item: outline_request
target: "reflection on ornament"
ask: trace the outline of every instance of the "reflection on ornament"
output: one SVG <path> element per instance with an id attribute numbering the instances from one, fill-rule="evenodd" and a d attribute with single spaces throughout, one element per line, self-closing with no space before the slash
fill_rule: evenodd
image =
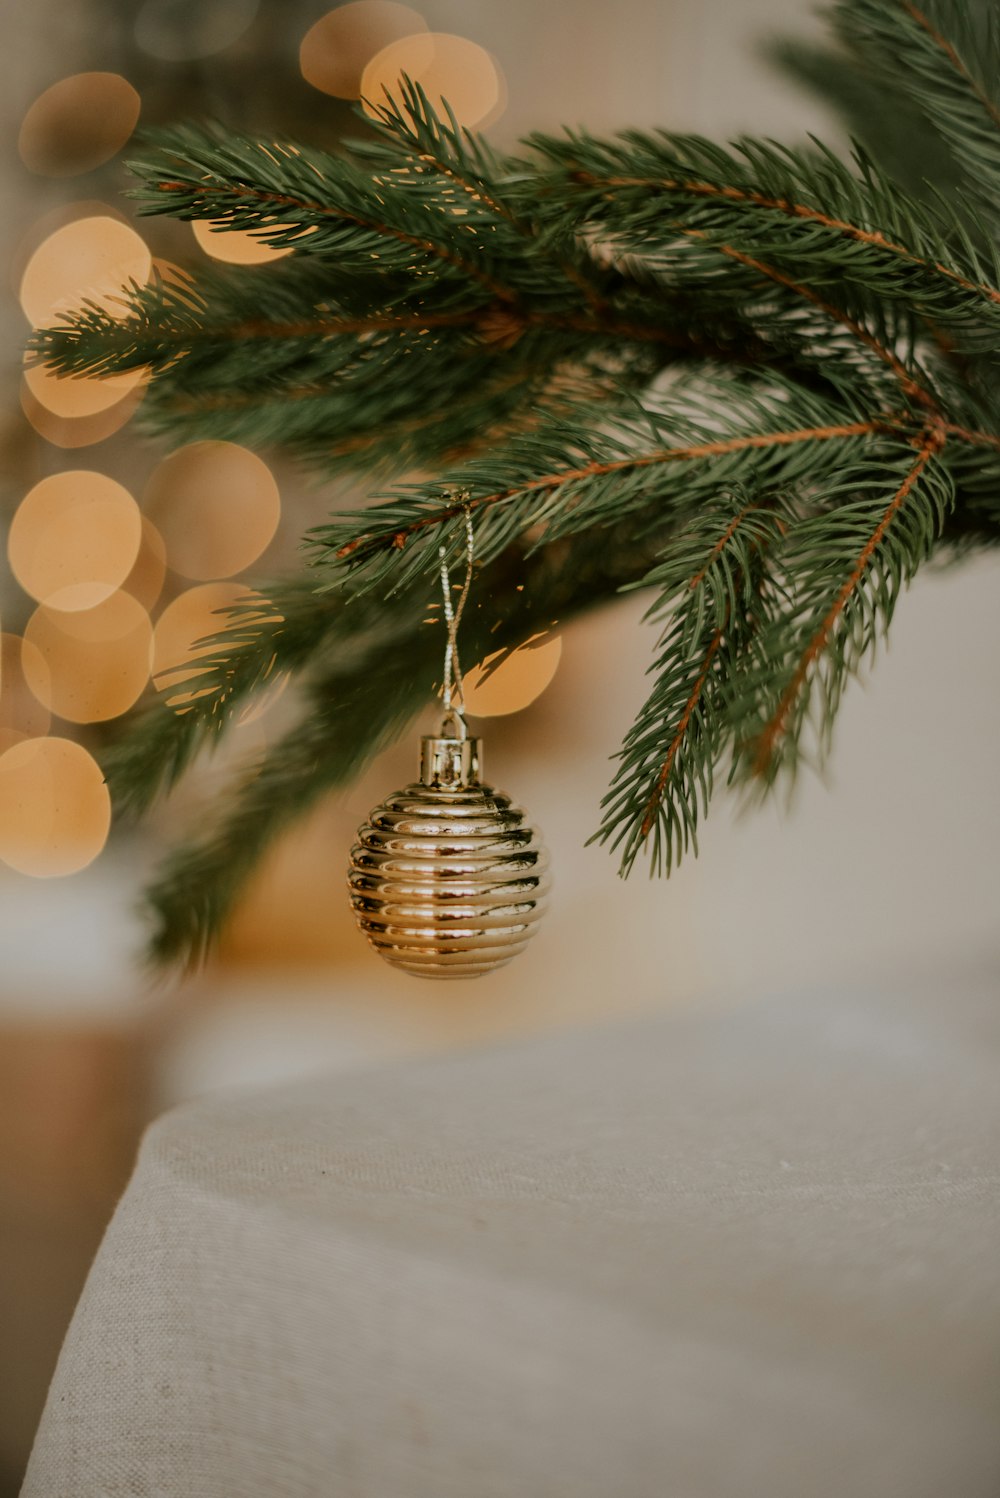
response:
<path id="1" fill-rule="evenodd" d="M 478 739 L 463 736 L 461 719 L 454 712 L 447 717 L 440 735 L 422 738 L 421 780 L 394 794 L 372 811 L 352 851 L 348 886 L 359 927 L 377 953 L 393 965 L 413 975 L 436 978 L 470 978 L 490 972 L 520 953 L 533 935 L 545 907 L 549 886 L 548 857 L 538 834 L 507 795 L 480 782 L 481 753 Z"/>

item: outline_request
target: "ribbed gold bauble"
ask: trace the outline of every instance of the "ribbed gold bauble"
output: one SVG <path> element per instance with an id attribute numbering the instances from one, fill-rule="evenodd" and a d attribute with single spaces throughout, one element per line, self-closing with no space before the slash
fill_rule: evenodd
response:
<path id="1" fill-rule="evenodd" d="M 508 796 L 480 782 L 480 749 L 478 739 L 443 735 L 422 739 L 421 780 L 393 794 L 372 811 L 352 850 L 349 880 L 352 903 L 360 929 L 381 957 L 408 973 L 429 978 L 469 978 L 490 972 L 518 954 L 532 937 L 544 908 L 549 886 L 548 857 L 538 834 Z"/>

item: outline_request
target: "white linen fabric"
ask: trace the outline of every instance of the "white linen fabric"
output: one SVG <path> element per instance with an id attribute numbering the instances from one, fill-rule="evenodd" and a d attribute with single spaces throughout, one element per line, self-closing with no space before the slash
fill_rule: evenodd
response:
<path id="1" fill-rule="evenodd" d="M 959 990 L 930 1003 L 912 996 L 795 996 L 733 1010 L 667 1015 L 361 1075 L 212 1097 L 169 1114 L 153 1127 L 79 1303 L 41 1425 L 22 1498 L 943 1498 L 996 1498 L 1000 1483 L 1000 1007 L 995 993 Z"/>

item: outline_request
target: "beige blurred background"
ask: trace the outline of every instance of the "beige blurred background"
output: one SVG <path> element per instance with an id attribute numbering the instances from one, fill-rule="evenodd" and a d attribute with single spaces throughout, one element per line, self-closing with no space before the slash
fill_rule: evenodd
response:
<path id="1" fill-rule="evenodd" d="M 22 388 L 23 278 L 33 263 L 38 298 L 60 295 L 45 279 L 53 236 L 93 219 L 103 223 L 96 246 L 68 238 L 69 260 L 101 255 L 109 219 L 129 220 L 115 132 L 192 110 L 253 128 L 259 117 L 331 141 L 351 122 L 345 103 L 300 78 L 299 47 L 328 6 L 203 0 L 187 27 L 181 0 L 36 2 L 7 12 L 0 97 L 3 212 L 2 509 L 0 731 L 0 767 L 0 1093 L 0 1496 L 16 1490 L 51 1366 L 92 1252 L 127 1174 L 143 1121 L 159 1109 L 214 1087 L 366 1065 L 652 1006 L 743 1003 L 766 991 L 885 986 L 934 989 L 943 1005 L 956 982 L 1000 987 L 997 912 L 1000 558 L 924 574 L 898 609 L 891 643 L 867 681 L 847 693 L 827 781 L 804 777 L 791 810 L 776 803 L 743 820 L 720 797 L 700 849 L 666 884 L 619 880 L 606 852 L 586 847 L 617 744 L 641 698 L 653 637 L 633 599 L 574 624 L 553 644 L 505 667 L 499 702 L 481 701 L 490 776 L 529 807 L 552 848 L 557 884 L 550 917 L 528 954 L 512 967 L 471 984 L 421 985 L 370 958 L 348 915 L 342 870 L 353 832 L 373 802 L 414 775 L 416 731 L 284 841 L 255 880 L 211 969 L 186 985 L 150 984 L 140 969 L 139 889 L 158 852 L 217 791 L 228 760 L 213 760 L 145 829 L 110 832 L 91 764 L 150 671 L 178 656 L 232 589 L 293 564 L 296 535 L 346 494 L 321 492 L 274 456 L 202 450 L 169 460 L 127 422 L 142 390 L 107 393 L 101 411 L 68 415 L 51 390 Z M 476 44 L 441 52 L 500 146 L 533 128 L 663 126 L 723 135 L 745 130 L 796 140 L 810 130 L 836 139 L 835 123 L 762 60 L 760 42 L 773 33 L 815 34 L 819 26 L 804 0 L 452 0 L 427 0 L 408 24 L 400 6 L 348 6 L 303 55 L 307 73 L 327 84 L 371 53 L 411 24 Z M 69 482 L 92 497 L 134 566 L 74 600 L 39 559 L 38 535 L 66 533 L 59 474 L 83 469 L 92 477 Z M 187 226 L 143 222 L 144 250 L 125 227 L 115 253 L 195 265 L 207 252 Z M 239 752 L 253 753 L 295 710 L 287 695 L 239 730 Z M 128 79 L 97 94 L 44 93 L 61 80 L 93 70 Z M 35 818 L 57 818 L 38 851 L 13 811 L 15 780 Z M 116 685 L 79 696 L 113 638 Z M 226 553 L 233 503 L 248 505 L 246 555 Z M 33 780 L 24 746 L 43 738 L 82 746 L 56 750 Z M 135 499 L 157 523 L 140 534 Z M 50 787 L 67 785 L 55 811 Z"/>

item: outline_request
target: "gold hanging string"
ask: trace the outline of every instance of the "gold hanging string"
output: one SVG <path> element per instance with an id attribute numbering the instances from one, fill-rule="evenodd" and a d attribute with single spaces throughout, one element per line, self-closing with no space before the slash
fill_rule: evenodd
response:
<path id="1" fill-rule="evenodd" d="M 443 677 L 443 702 L 446 718 L 453 714 L 465 730 L 465 707 L 457 638 L 458 630 L 470 591 L 474 560 L 474 538 L 471 514 L 468 504 L 468 495 L 460 497 L 463 504 L 466 536 L 466 576 L 459 595 L 457 606 L 453 605 L 446 547 L 442 544 L 439 548 L 440 572 L 443 600 L 443 608 L 447 631 Z"/>

